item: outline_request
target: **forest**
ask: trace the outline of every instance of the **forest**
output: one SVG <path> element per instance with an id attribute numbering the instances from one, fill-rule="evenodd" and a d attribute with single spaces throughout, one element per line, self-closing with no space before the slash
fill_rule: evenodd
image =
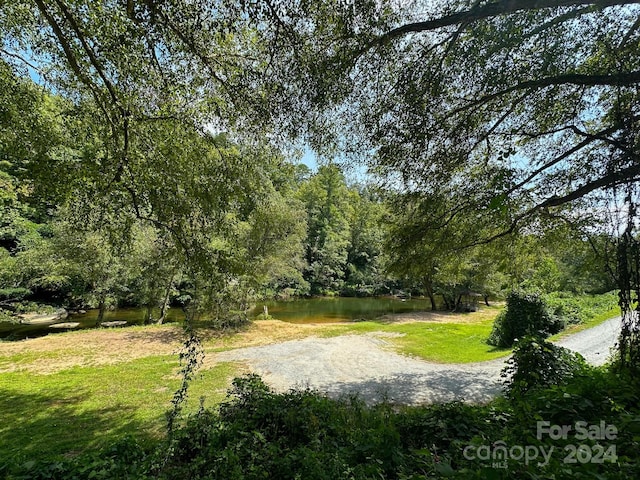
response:
<path id="1" fill-rule="evenodd" d="M 148 309 L 150 322 L 162 322 L 166 309 L 189 307 L 210 323 L 244 322 L 250 305 L 258 300 L 323 295 L 362 296 L 408 294 L 429 296 L 433 308 L 456 309 L 463 293 L 472 292 L 498 300 L 517 287 L 538 292 L 603 293 L 616 287 L 610 264 L 615 238 L 592 218 L 586 218 L 578 225 L 562 217 L 547 219 L 524 232 L 483 245 L 462 248 L 462 243 L 476 234 L 473 226 L 466 223 L 437 231 L 434 238 L 424 238 L 430 227 L 422 211 L 432 216 L 446 208 L 441 198 L 426 198 L 384 186 L 375 175 L 348 181 L 349 168 L 328 161 L 314 171 L 274 148 L 256 147 L 234 143 L 224 134 L 195 135 L 188 146 L 176 128 L 149 133 L 149 143 L 174 142 L 191 151 L 189 172 L 173 175 L 176 165 L 165 165 L 164 180 L 149 179 L 149 188 L 167 190 L 153 193 L 169 217 L 181 215 L 183 223 L 202 207 L 202 230 L 183 231 L 142 215 L 124 199 L 114 203 L 109 187 L 86 183 L 87 178 L 78 168 L 95 168 L 81 161 L 97 147 L 83 130 L 96 128 L 91 119 L 72 110 L 63 97 L 48 92 L 29 78 L 20 77 L 5 64 L 3 77 L 3 205 L 0 296 L 3 318 L 10 320 L 13 312 L 61 305 L 72 310 L 136 305 Z M 188 268 L 180 255 L 191 255 L 193 249 L 196 261 Z"/>
<path id="2" fill-rule="evenodd" d="M 640 12 L 636 2 L 620 0 L 504 0 L 437 2 L 382 0 L 316 1 L 154 0 L 12 0 L 0 5 L 0 322 L 18 324 L 25 313 L 98 309 L 98 326 L 109 309 L 142 307 L 148 331 L 179 332 L 182 345 L 174 374 L 172 399 L 164 403 L 167 421 L 164 433 L 108 437 L 97 451 L 76 446 L 65 456 L 55 447 L 38 459 L 28 448 L 0 465 L 0 474 L 12 478 L 518 478 L 629 478 L 638 473 L 640 333 L 640 244 L 638 235 Z M 205 353 L 218 353 L 241 337 L 266 327 L 251 326 L 250 311 L 263 301 L 323 297 L 375 297 L 425 297 L 433 311 L 464 313 L 471 295 L 487 308 L 499 308 L 491 334 L 480 340 L 490 353 L 512 355 L 506 365 L 504 394 L 487 405 L 451 403 L 411 407 L 384 402 L 372 406 L 357 397 L 334 400 L 310 389 L 277 392 L 255 375 L 214 379 L 229 388 L 226 399 L 188 414 L 183 410 Z M 557 425 L 614 424 L 619 435 L 612 451 L 601 436 L 586 444 L 590 459 L 570 465 L 560 457 L 543 465 L 513 461 L 485 466 L 468 459 L 465 446 L 495 442 L 565 449 L 573 445 L 530 435 L 531 418 Z M 611 362 L 599 368 L 545 338 L 580 322 L 598 294 L 610 301 L 589 319 L 609 311 L 612 297 L 618 302 L 622 327 Z M 1 340 L 0 366 L 2 410 L 30 404 L 26 377 L 19 364 L 30 356 Z M 29 416 L 8 414 L 4 435 Z M 182 312 L 178 325 L 166 326 L 169 310 Z M 7 386 L 13 376 L 26 384 L 22 392 Z M 318 165 L 307 166 L 301 159 L 312 150 Z M 590 461 L 600 447 L 604 461 Z"/>
<path id="3" fill-rule="evenodd" d="M 178 202 L 186 218 L 203 190 L 194 183 L 206 183 L 206 189 L 218 188 L 216 202 L 226 202 L 225 218 L 205 233 L 207 245 L 195 244 L 203 258 L 191 272 L 178 255 L 185 244 L 197 241 L 193 238 L 174 239 L 161 225 L 143 219 L 123 208 L 106 215 L 81 191 L 87 187 L 77 177 L 76 167 L 85 148 L 61 120 L 64 99 L 45 92 L 30 79 L 18 78 L 5 70 L 3 92 L 15 92 L 3 101 L 6 110 L 3 173 L 2 262 L 0 266 L 2 315 L 10 320 L 12 312 L 56 306 L 72 310 L 132 306 L 146 307 L 150 322 L 162 322 L 167 308 L 193 308 L 204 320 L 216 325 L 243 323 L 250 305 L 260 300 L 324 295 L 363 296 L 403 294 L 424 295 L 431 299 L 433 309 L 456 310 L 464 293 L 480 293 L 486 301 L 503 298 L 515 288 L 539 292 L 602 293 L 615 289 L 615 280 L 607 269 L 607 253 L 614 240 L 604 230 L 589 234 L 562 221 L 548 222 L 515 237 L 462 250 L 451 241 L 474 232 L 452 231 L 437 233 L 451 238 L 425 240 L 411 232 L 421 228 L 418 209 L 440 209 L 439 203 L 381 187 L 373 178 L 350 183 L 340 167 L 330 162 L 314 171 L 275 150 L 261 151 L 234 144 L 223 134 L 199 139 L 211 165 L 199 165 L 181 185 L 167 185 L 170 202 Z M 229 191 L 226 178 L 220 178 L 221 167 L 233 169 L 224 175 L 236 176 L 243 187 Z M 52 178 L 68 178 L 55 192 L 47 190 Z M 254 162 L 253 171 L 236 171 L 233 165 L 242 162 Z M 33 147 L 43 158 L 31 158 L 24 152 Z M 43 130 L 41 138 L 31 137 L 34 124 Z M 177 181 L 168 173 L 165 185 Z M 90 128 L 85 122 L 77 128 Z"/>

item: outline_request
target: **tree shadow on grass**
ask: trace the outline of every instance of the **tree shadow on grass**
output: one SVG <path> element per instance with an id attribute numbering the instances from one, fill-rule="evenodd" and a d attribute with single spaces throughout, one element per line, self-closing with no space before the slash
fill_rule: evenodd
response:
<path id="1" fill-rule="evenodd" d="M 512 349 L 508 347 L 504 347 L 492 346 L 488 344 L 487 345 L 492 348 L 487 348 L 487 352 L 490 353 L 498 352 L 502 352 L 506 354 L 510 352 Z"/>
<path id="2" fill-rule="evenodd" d="M 61 455 L 71 456 L 87 451 L 95 451 L 126 435 L 131 435 L 143 442 L 150 439 L 149 427 L 136 419 L 134 409 L 130 407 L 116 407 L 89 409 L 82 404 L 90 396 L 82 392 L 70 392 L 62 388 L 57 390 L 48 389 L 41 393 L 23 393 L 8 389 L 0 389 L 0 465 L 4 463 L 20 463 L 30 460 L 41 460 Z"/>

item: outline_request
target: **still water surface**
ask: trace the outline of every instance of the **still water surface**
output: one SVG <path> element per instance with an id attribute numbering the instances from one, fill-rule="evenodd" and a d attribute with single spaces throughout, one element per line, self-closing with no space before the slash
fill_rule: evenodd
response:
<path id="1" fill-rule="evenodd" d="M 299 299 L 288 301 L 274 301 L 259 303 L 250 314 L 254 318 L 263 312 L 263 306 L 266 305 L 271 316 L 280 320 L 293 323 L 320 323 L 349 322 L 376 318 L 385 314 L 429 310 L 431 305 L 427 299 L 411 299 L 403 300 L 391 297 L 355 298 L 336 297 L 328 298 Z M 15 340 L 30 338 L 63 331 L 66 329 L 51 328 L 52 324 L 64 322 L 77 322 L 81 324 L 73 330 L 96 328 L 98 309 L 82 314 L 71 315 L 66 319 L 51 324 L 39 325 L 24 325 L 8 323 L 0 323 L 0 339 Z M 121 308 L 105 312 L 104 321 L 126 321 L 128 325 L 140 325 L 144 323 L 145 308 Z M 167 322 L 180 321 L 184 318 L 182 310 L 178 308 L 173 308 L 168 311 Z"/>
<path id="2" fill-rule="evenodd" d="M 263 305 L 267 306 L 270 315 L 277 319 L 294 323 L 319 323 L 346 322 L 373 319 L 386 314 L 429 310 L 431 305 L 428 299 L 415 298 L 403 300 L 392 297 L 378 297 L 356 298 L 337 297 L 333 298 L 323 298 L 301 299 L 289 301 L 277 301 L 258 304 L 254 312 L 254 316 L 263 312 Z"/>

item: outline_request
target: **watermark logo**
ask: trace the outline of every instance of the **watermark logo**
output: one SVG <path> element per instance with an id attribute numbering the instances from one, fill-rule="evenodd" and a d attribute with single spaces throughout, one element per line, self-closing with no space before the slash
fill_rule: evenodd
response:
<path id="1" fill-rule="evenodd" d="M 546 440 L 546 444 L 538 445 L 508 445 L 502 440 L 494 442 L 490 445 L 469 445 L 464 448 L 463 453 L 464 458 L 470 461 L 479 461 L 490 465 L 494 468 L 507 469 L 509 462 L 515 462 L 542 467 L 548 465 L 554 455 L 558 455 L 563 463 L 568 464 L 603 463 L 617 461 L 616 444 L 605 444 L 617 439 L 618 429 L 613 425 L 607 424 L 603 421 L 595 424 L 579 421 L 572 425 L 558 425 L 545 421 L 538 421 L 536 425 L 536 438 L 541 441 Z M 572 441 L 562 447 L 548 444 L 549 439 L 555 441 Z"/>
<path id="2" fill-rule="evenodd" d="M 602 421 L 598 424 L 589 424 L 583 421 L 576 422 L 573 426 L 569 425 L 552 425 L 547 421 L 538 421 L 536 429 L 536 438 L 541 441 L 546 435 L 553 440 L 567 440 L 572 433 L 576 440 L 613 440 L 617 439 L 618 431 L 614 425 L 610 425 Z"/>
<path id="3" fill-rule="evenodd" d="M 554 446 L 547 447 L 543 446 L 525 445 L 527 446 L 516 445 L 509 447 L 504 441 L 498 441 L 490 445 L 470 446 L 464 447 L 463 456 L 468 460 L 477 460 L 489 463 L 495 468 L 507 468 L 507 463 L 509 460 L 523 462 L 527 465 L 536 462 L 538 466 L 544 466 L 548 464 L 554 451 Z"/>

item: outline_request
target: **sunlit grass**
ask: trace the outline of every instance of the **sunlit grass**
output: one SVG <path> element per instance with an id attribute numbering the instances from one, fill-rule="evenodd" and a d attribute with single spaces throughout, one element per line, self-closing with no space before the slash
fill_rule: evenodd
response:
<path id="1" fill-rule="evenodd" d="M 327 327 L 326 331 L 322 332 L 322 336 L 333 336 L 352 333 L 361 334 L 378 332 L 398 334 L 385 339 L 396 347 L 398 352 L 420 358 L 429 361 L 440 363 L 465 363 L 487 361 L 506 356 L 510 353 L 511 349 L 498 349 L 485 343 L 491 331 L 495 317 L 501 311 L 501 307 L 486 307 L 479 312 L 452 316 L 452 323 L 423 321 L 402 323 L 368 321 L 345 325 Z"/>

